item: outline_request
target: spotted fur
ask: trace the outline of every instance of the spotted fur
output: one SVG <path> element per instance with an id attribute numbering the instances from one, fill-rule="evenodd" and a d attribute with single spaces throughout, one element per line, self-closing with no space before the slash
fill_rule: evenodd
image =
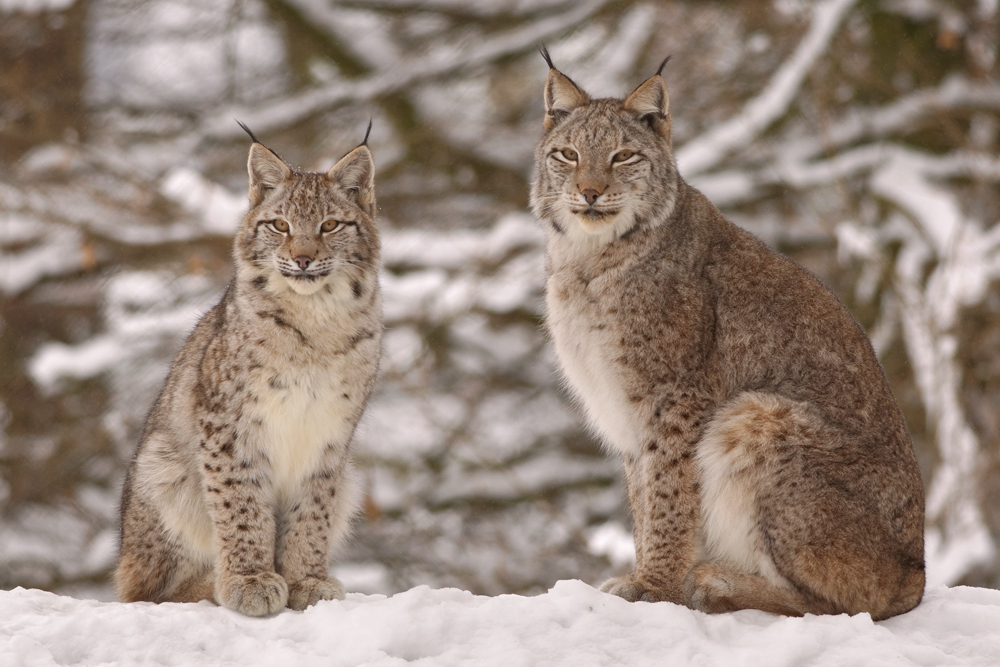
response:
<path id="1" fill-rule="evenodd" d="M 633 573 L 605 582 L 601 589 L 632 600 L 667 600 L 711 612 L 753 608 L 784 614 L 869 612 L 877 620 L 910 610 L 921 600 L 924 584 L 924 490 L 903 418 L 865 333 L 834 295 L 813 276 L 725 219 L 707 199 L 678 176 L 671 147 L 668 94 L 659 72 L 624 99 L 594 99 L 553 67 L 545 85 L 546 133 L 537 148 L 532 198 L 534 212 L 547 227 L 547 324 L 564 377 L 600 438 L 622 458 L 634 524 L 637 564 Z"/>
<path id="2" fill-rule="evenodd" d="M 295 171 L 254 138 L 248 161 L 250 205 L 234 243 L 235 276 L 221 301 L 201 319 L 175 360 L 164 387 L 150 414 L 126 478 L 121 507 L 121 549 L 114 582 L 121 601 L 213 601 L 252 616 L 275 613 L 286 606 L 299 610 L 322 599 L 343 598 L 343 586 L 328 574 L 328 558 L 345 538 L 359 498 L 349 451 L 352 437 L 376 378 L 382 328 L 378 280 L 379 236 L 375 225 L 374 168 L 369 149 L 362 143 L 325 174 Z"/>

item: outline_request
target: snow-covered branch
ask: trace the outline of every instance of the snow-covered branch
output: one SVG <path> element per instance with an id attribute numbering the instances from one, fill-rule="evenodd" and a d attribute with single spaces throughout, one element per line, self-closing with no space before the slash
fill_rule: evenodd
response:
<path id="1" fill-rule="evenodd" d="M 791 162 L 800 162 L 814 157 L 825 151 L 837 150 L 866 139 L 881 138 L 910 129 L 923 117 L 932 113 L 962 108 L 980 108 L 1000 112 L 1000 85 L 994 82 L 981 83 L 971 81 L 959 74 L 947 78 L 936 88 L 919 90 L 880 108 L 854 111 L 815 138 L 804 139 L 788 143 L 782 152 L 785 159 Z"/>
<path id="2" fill-rule="evenodd" d="M 749 101 L 738 115 L 688 143 L 677 152 L 677 161 L 682 173 L 691 176 L 712 169 L 729 153 L 750 143 L 766 128 L 784 115 L 813 64 L 826 50 L 842 20 L 858 0 L 825 0 L 814 7 L 811 27 L 791 57 L 779 68 L 761 94 Z"/>
<path id="3" fill-rule="evenodd" d="M 464 50 L 457 50 L 451 46 L 442 46 L 417 59 L 402 63 L 398 67 L 356 80 L 336 83 L 324 88 L 313 89 L 264 106 L 252 109 L 229 109 L 215 114 L 206 119 L 199 131 L 203 138 L 226 138 L 240 136 L 242 131 L 232 120 L 235 115 L 261 133 L 270 132 L 296 124 L 317 113 L 357 100 L 369 100 L 422 82 L 474 69 L 502 58 L 529 50 L 547 40 L 552 39 L 589 19 L 611 0 L 587 0 L 562 13 L 536 21 L 483 41 Z"/>

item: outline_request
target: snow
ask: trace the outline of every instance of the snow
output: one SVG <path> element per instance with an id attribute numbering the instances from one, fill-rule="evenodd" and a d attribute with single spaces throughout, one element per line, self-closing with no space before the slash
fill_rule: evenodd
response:
<path id="1" fill-rule="evenodd" d="M 21 292 L 47 277 L 69 274 L 79 270 L 83 264 L 83 235 L 76 229 L 47 225 L 15 215 L 0 214 L 0 293 L 15 294 Z M 26 226 L 30 227 L 26 235 L 30 239 L 28 247 L 17 251 L 7 251 L 1 248 L 4 243 L 19 240 Z"/>
<path id="2" fill-rule="evenodd" d="M 266 16 L 258 2 L 235 3 L 230 0 L 207 3 L 190 0 L 164 0 L 135 7 L 119 0 L 95 3 L 92 13 L 93 39 L 87 41 L 88 76 L 85 95 L 92 104 L 118 104 L 137 109 L 202 108 L 223 103 L 231 93 L 243 102 L 283 93 L 287 67 L 284 44 L 278 31 L 266 23 Z M 232 31 L 226 28 L 235 20 Z"/>
<path id="3" fill-rule="evenodd" d="M 44 344 L 29 365 L 29 372 L 41 388 L 52 389 L 59 377 L 90 378 L 111 367 L 120 359 L 122 352 L 121 345 L 108 337 L 101 337 L 76 346 L 72 346 L 56 342 L 51 342 Z"/>
<path id="4" fill-rule="evenodd" d="M 628 565 L 634 565 L 636 558 L 635 546 L 632 533 L 618 522 L 609 521 L 591 530 L 588 536 L 588 548 L 591 553 L 605 556 L 618 568 Z"/>
<path id="5" fill-rule="evenodd" d="M 404 62 L 391 70 L 348 82 L 339 82 L 327 87 L 312 89 L 251 109 L 240 110 L 240 118 L 261 134 L 294 124 L 322 110 L 334 108 L 354 100 L 370 100 L 418 83 L 466 72 L 503 57 L 522 52 L 558 35 L 593 16 L 607 4 L 607 0 L 589 0 L 572 4 L 567 11 L 544 18 L 489 38 L 474 40 L 475 44 L 461 51 L 450 45 L 433 49 L 423 56 Z M 239 136 L 239 128 L 233 129 L 232 114 L 230 110 L 208 115 L 202 123 L 200 132 L 204 137 L 223 138 Z M 364 40 L 364 49 L 354 45 L 356 51 L 363 51 L 372 47 L 365 34 L 354 34 L 355 40 Z"/>
<path id="6" fill-rule="evenodd" d="M 74 345 L 57 342 L 45 342 L 28 361 L 28 370 L 35 383 L 46 392 L 52 392 L 61 378 L 87 379 L 111 370 L 129 372 L 135 368 L 122 368 L 123 361 L 141 362 L 164 338 L 178 338 L 190 331 L 202 313 L 218 299 L 215 289 L 204 276 L 190 275 L 173 280 L 167 273 L 137 272 L 122 272 L 108 281 L 104 314 L 113 331 Z M 158 385 L 166 371 L 166 367 L 150 380 Z"/>
<path id="7" fill-rule="evenodd" d="M 210 181 L 193 169 L 181 167 L 170 171 L 164 178 L 161 187 L 161 193 L 181 205 L 187 212 L 199 216 L 207 232 L 228 236 L 234 235 L 247 209 L 246 198 L 232 193 L 227 189 Z"/>
<path id="8" fill-rule="evenodd" d="M 396 275 L 384 271 L 381 277 L 385 320 L 391 322 L 420 315 L 440 321 L 457 316 L 477 307 L 493 312 L 504 313 L 531 305 L 540 299 L 540 287 L 544 281 L 543 267 L 540 256 L 545 234 L 529 215 L 518 213 L 502 217 L 487 233 L 468 230 L 433 232 L 426 230 L 402 230 L 386 233 L 383 242 L 383 261 L 386 266 L 400 265 L 419 269 Z M 502 268 L 492 276 L 476 276 L 476 267 L 502 263 Z M 534 250 L 504 262 L 508 255 L 521 248 Z M 458 272 L 450 278 L 448 270 Z"/>
<path id="9" fill-rule="evenodd" d="M 580 581 L 567 579 L 540 596 L 476 596 L 463 590 L 419 587 L 392 596 L 349 594 L 346 600 L 322 602 L 301 613 L 287 610 L 270 618 L 250 618 L 210 604 L 124 604 L 72 599 L 36 590 L 17 589 L 0 594 L 0 664 L 41 666 L 75 664 L 102 665 L 160 664 L 194 667 L 200 665 L 393 666 L 411 663 L 431 665 L 573 665 L 771 665 L 990 665 L 1000 653 L 1000 591 L 965 587 L 929 589 L 921 606 L 908 614 L 875 624 L 867 614 L 789 618 L 753 611 L 711 616 L 669 603 L 632 603 L 600 592 Z"/>

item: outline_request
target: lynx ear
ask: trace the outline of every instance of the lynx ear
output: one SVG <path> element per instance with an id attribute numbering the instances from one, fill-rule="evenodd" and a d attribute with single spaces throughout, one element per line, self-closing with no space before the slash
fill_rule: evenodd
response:
<path id="1" fill-rule="evenodd" d="M 623 105 L 626 110 L 633 111 L 643 116 L 652 115 L 659 119 L 665 119 L 669 112 L 669 99 L 665 82 L 660 75 L 656 74 L 642 84 L 626 98 Z"/>
<path id="2" fill-rule="evenodd" d="M 259 204 L 264 198 L 267 192 L 275 188 L 283 182 L 291 177 L 292 171 L 284 161 L 275 153 L 258 142 L 254 142 L 251 147 L 248 159 L 249 187 L 249 195 L 253 205 Z"/>
<path id="3" fill-rule="evenodd" d="M 326 173 L 330 180 L 346 190 L 354 197 L 361 207 L 371 207 L 374 203 L 374 164 L 372 155 L 367 145 L 362 144 L 346 155 Z"/>
<path id="4" fill-rule="evenodd" d="M 590 102 L 590 97 L 570 79 L 555 68 L 546 48 L 542 46 L 540 51 L 550 68 L 545 88 L 544 99 L 546 110 L 546 116 L 544 120 L 544 127 L 547 132 L 554 127 L 573 110 Z"/>

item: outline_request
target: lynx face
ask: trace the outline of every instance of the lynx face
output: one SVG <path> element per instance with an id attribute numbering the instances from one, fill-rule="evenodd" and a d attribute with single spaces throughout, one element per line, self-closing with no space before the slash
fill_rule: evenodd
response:
<path id="1" fill-rule="evenodd" d="M 254 145 L 250 158 L 251 206 L 237 239 L 236 253 L 246 269 L 257 271 L 256 284 L 276 292 L 290 290 L 307 297 L 326 287 L 330 292 L 337 283 L 350 284 L 357 267 L 368 265 L 378 257 L 378 234 L 374 223 L 373 166 L 367 146 L 360 146 L 346 156 L 326 174 L 302 173 L 291 170 L 279 157 L 258 143 Z"/>
<path id="2" fill-rule="evenodd" d="M 638 225 L 657 217 L 662 219 L 663 213 L 671 208 L 676 191 L 676 179 L 670 149 L 670 134 L 666 90 L 659 75 L 641 86 L 625 100 L 603 99 L 593 100 L 567 77 L 553 69 L 546 90 L 546 134 L 536 152 L 536 168 L 532 194 L 533 210 L 538 218 L 552 221 L 557 231 L 575 237 L 607 242 L 623 235 Z"/>

